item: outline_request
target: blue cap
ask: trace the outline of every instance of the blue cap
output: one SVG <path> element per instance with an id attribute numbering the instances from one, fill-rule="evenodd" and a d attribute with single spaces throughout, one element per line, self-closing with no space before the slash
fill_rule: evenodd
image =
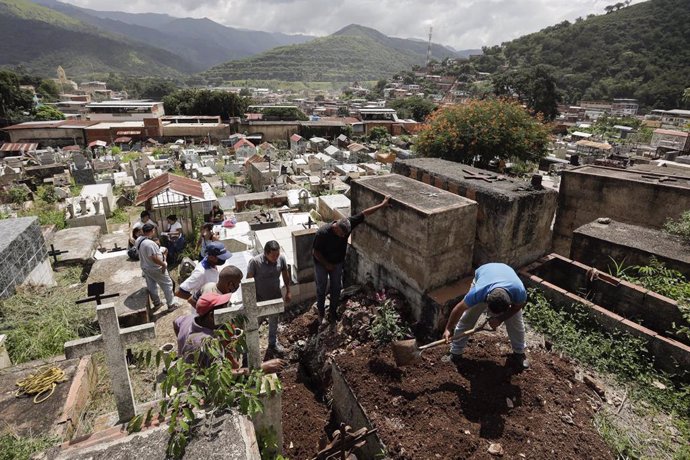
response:
<path id="1" fill-rule="evenodd" d="M 206 254 L 211 256 L 215 256 L 218 260 L 224 261 L 228 260 L 232 255 L 232 253 L 226 250 L 225 246 L 219 242 L 211 242 L 206 245 Z"/>

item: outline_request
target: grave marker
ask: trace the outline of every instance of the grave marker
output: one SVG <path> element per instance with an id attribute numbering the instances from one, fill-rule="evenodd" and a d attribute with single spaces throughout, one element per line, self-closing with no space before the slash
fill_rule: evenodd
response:
<path id="1" fill-rule="evenodd" d="M 120 329 L 114 304 L 97 305 L 97 317 L 102 334 L 95 336 L 66 342 L 64 346 L 65 356 L 69 359 L 92 354 L 98 351 L 104 351 L 111 380 L 112 390 L 115 397 L 118 414 L 120 421 L 127 421 L 136 415 L 136 408 L 125 353 L 125 348 L 142 341 L 155 339 L 155 325 L 151 323 L 128 328 Z"/>
<path id="2" fill-rule="evenodd" d="M 94 301 L 96 302 L 96 305 L 101 305 L 103 299 L 105 299 L 119 296 L 119 293 L 109 294 L 105 294 L 105 286 L 104 282 L 97 282 L 88 284 L 87 289 L 87 294 L 89 297 L 75 301 L 77 302 L 74 303 L 79 304 Z"/>
<path id="3" fill-rule="evenodd" d="M 70 252 L 68 251 L 56 250 L 53 244 L 51 244 L 51 251 L 47 252 L 48 256 L 50 256 L 54 258 L 54 264 L 57 264 L 57 256 L 66 253 Z"/>

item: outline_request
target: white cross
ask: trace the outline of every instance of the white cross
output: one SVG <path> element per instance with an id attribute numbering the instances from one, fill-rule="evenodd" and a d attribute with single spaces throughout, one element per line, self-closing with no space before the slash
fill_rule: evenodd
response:
<path id="1" fill-rule="evenodd" d="M 262 361 L 260 353 L 259 338 L 259 319 L 268 316 L 284 312 L 284 304 L 282 298 L 259 302 L 256 301 L 255 279 L 253 278 L 242 281 L 241 285 L 242 293 L 242 306 L 234 306 L 214 311 L 214 320 L 217 325 L 230 321 L 238 315 L 244 315 L 247 319 L 245 330 L 248 353 L 248 364 L 250 368 L 260 368 Z"/>
<path id="2" fill-rule="evenodd" d="M 120 329 L 114 302 L 97 306 L 97 318 L 101 331 L 101 335 L 71 341 L 64 344 L 65 356 L 69 359 L 81 357 L 100 351 L 104 352 L 111 380 L 112 388 L 115 398 L 120 421 L 127 421 L 136 415 L 136 409 L 125 353 L 125 349 L 138 342 L 155 339 L 155 325 L 151 323 Z"/>

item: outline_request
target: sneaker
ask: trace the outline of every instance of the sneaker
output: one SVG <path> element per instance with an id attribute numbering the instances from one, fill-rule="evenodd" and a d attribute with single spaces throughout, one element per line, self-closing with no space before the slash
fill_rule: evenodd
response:
<path id="1" fill-rule="evenodd" d="M 273 356 L 278 357 L 282 357 L 286 355 L 287 353 L 287 349 L 282 346 L 279 342 L 278 342 L 274 344 L 270 344 L 267 350 L 271 352 Z"/>
<path id="2" fill-rule="evenodd" d="M 525 370 L 529 369 L 530 365 L 528 359 L 524 353 L 513 353 L 507 358 L 506 364 L 512 367 L 519 372 Z"/>
<path id="3" fill-rule="evenodd" d="M 448 353 L 441 358 L 441 361 L 447 363 L 449 362 L 459 366 L 464 360 L 463 356 L 462 354 L 458 354 Z"/>

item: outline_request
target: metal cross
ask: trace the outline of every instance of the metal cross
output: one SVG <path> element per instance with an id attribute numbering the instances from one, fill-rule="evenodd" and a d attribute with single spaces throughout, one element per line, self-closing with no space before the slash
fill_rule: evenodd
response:
<path id="1" fill-rule="evenodd" d="M 75 304 L 80 304 L 95 301 L 97 305 L 101 305 L 103 299 L 105 299 L 119 296 L 119 293 L 109 294 L 105 294 L 105 282 L 97 282 L 95 283 L 88 284 L 87 289 L 87 294 L 89 297 L 82 299 L 76 301 Z"/>
<path id="2" fill-rule="evenodd" d="M 53 244 L 50 245 L 51 249 L 47 254 L 52 257 L 54 258 L 54 265 L 57 264 L 57 256 L 66 253 L 70 252 L 66 250 L 64 251 L 55 249 Z"/>

